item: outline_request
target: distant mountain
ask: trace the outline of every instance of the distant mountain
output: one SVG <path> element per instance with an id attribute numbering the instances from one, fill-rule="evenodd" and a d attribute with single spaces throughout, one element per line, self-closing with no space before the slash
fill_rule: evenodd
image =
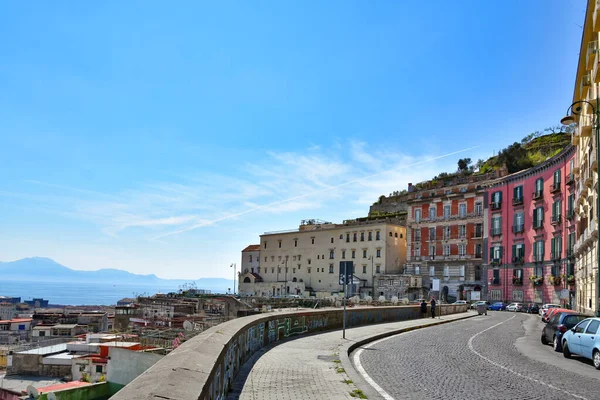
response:
<path id="1" fill-rule="evenodd" d="M 209 290 L 214 293 L 225 293 L 229 288 L 233 288 L 233 280 L 222 278 L 201 278 L 197 280 L 182 280 L 162 279 L 153 274 L 144 275 L 131 273 L 123 270 L 115 269 L 103 269 L 92 271 L 73 270 L 60 264 L 49 258 L 33 257 L 10 262 L 0 262 L 0 276 L 4 280 L 24 281 L 67 282 L 71 283 L 84 282 L 141 285 L 176 287 L 193 283 L 199 289 Z"/>

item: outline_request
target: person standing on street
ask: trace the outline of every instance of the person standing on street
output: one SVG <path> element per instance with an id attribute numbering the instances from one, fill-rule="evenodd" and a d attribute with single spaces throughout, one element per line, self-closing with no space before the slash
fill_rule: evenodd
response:
<path id="1" fill-rule="evenodd" d="M 427 304 L 425 299 L 423 299 L 421 303 L 420 308 L 422 318 L 425 318 L 427 313 Z"/>
<path id="2" fill-rule="evenodd" d="M 432 297 L 431 300 L 430 305 L 431 303 L 431 317 L 434 318 L 435 318 L 435 311 L 436 303 L 435 298 Z"/>

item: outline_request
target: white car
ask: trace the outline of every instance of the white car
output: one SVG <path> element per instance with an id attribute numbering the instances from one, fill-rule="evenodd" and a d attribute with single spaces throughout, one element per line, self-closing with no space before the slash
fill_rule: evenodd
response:
<path id="1" fill-rule="evenodd" d="M 453 303 L 451 304 L 458 305 L 466 305 L 467 303 L 467 301 L 463 300 L 458 300 Z"/>
<path id="2" fill-rule="evenodd" d="M 520 312 L 523 308 L 523 304 L 521 303 L 512 303 L 506 307 L 506 311 Z"/>

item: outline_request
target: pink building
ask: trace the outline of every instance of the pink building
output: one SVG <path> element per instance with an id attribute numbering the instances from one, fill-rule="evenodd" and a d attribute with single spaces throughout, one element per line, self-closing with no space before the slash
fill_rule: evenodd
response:
<path id="1" fill-rule="evenodd" d="M 570 146 L 559 154 L 532 168 L 489 182 L 486 192 L 487 238 L 484 242 L 487 252 L 487 295 L 488 301 L 571 304 L 574 299 L 574 261 L 573 251 L 576 235 L 576 224 L 574 212 L 575 189 L 573 176 L 575 149 Z M 565 288 L 570 296 L 561 298 Z"/>

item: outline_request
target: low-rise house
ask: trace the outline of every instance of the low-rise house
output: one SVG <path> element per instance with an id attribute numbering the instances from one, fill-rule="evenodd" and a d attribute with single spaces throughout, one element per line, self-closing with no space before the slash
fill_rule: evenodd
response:
<path id="1" fill-rule="evenodd" d="M 31 336 L 31 330 L 32 318 L 24 318 L 22 319 L 0 320 L 0 343 L 9 344 L 13 344 L 22 341 L 26 341 L 30 340 Z"/>
<path id="2" fill-rule="evenodd" d="M 51 331 L 51 335 L 55 337 L 74 337 L 87 331 L 87 326 L 83 325 L 73 324 L 59 324 L 52 327 Z"/>
<path id="3" fill-rule="evenodd" d="M 9 320 L 15 318 L 17 312 L 16 309 L 16 305 L 10 302 L 5 301 L 1 301 L 3 302 L 0 302 L 0 320 Z"/>
<path id="4" fill-rule="evenodd" d="M 48 339 L 52 334 L 51 330 L 54 325 L 38 325 L 32 328 L 32 339 L 35 341 Z"/>
<path id="5" fill-rule="evenodd" d="M 77 324 L 82 325 L 88 325 L 88 331 L 96 333 L 108 330 L 108 313 L 104 312 L 93 312 L 91 313 L 82 313 L 78 316 L 77 320 Z"/>

